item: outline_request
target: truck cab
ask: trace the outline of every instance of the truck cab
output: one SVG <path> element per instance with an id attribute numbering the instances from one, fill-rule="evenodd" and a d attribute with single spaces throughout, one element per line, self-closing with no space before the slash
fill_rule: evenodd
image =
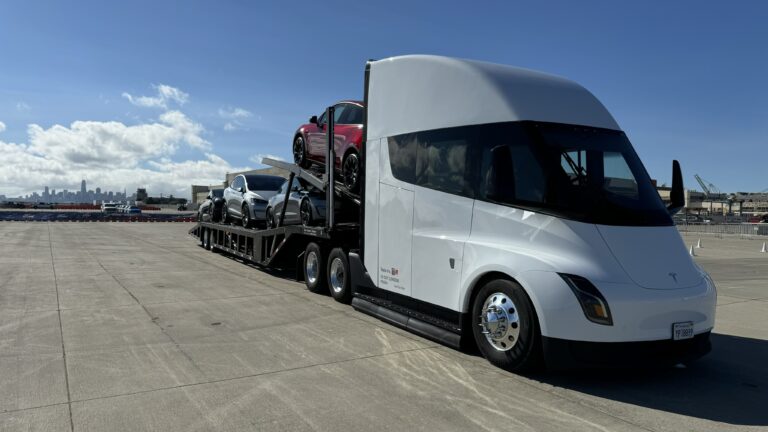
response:
<path id="1" fill-rule="evenodd" d="M 710 351 L 709 334 L 714 325 L 716 294 L 714 283 L 690 258 L 667 210 L 631 143 L 607 109 L 585 88 L 567 79 L 529 70 L 482 62 L 434 56 L 413 55 L 368 62 L 367 77 L 360 249 L 350 255 L 355 308 L 450 345 L 476 344 L 488 361 L 510 370 L 526 370 L 545 363 L 553 368 L 563 364 L 610 365 L 658 361 L 672 363 L 694 359 Z"/>

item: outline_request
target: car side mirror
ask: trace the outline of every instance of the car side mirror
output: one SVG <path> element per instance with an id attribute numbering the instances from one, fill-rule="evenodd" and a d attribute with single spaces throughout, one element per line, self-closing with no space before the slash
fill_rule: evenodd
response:
<path id="1" fill-rule="evenodd" d="M 673 160 L 673 165 L 672 184 L 670 194 L 670 203 L 667 208 L 670 215 L 673 215 L 680 211 L 685 205 L 684 188 L 682 174 L 679 162 L 677 160 Z"/>
<path id="2" fill-rule="evenodd" d="M 309 122 L 312 124 L 318 124 L 318 117 L 315 115 L 314 115 L 310 117 Z"/>
<path id="3" fill-rule="evenodd" d="M 240 193 L 244 193 L 245 192 L 245 188 L 241 186 L 241 187 L 238 188 L 238 190 Z"/>

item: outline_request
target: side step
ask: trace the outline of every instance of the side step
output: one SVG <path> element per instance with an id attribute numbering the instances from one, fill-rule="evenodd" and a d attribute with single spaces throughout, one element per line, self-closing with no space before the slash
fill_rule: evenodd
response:
<path id="1" fill-rule="evenodd" d="M 461 335 L 447 330 L 426 322 L 391 309 L 381 306 L 355 295 L 352 301 L 352 306 L 357 310 L 380 319 L 386 322 L 424 337 L 457 349 L 461 349 Z"/>

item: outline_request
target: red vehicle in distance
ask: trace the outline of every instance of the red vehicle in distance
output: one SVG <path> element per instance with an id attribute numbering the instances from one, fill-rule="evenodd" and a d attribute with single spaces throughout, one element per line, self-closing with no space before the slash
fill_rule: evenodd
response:
<path id="1" fill-rule="evenodd" d="M 359 153 L 361 149 L 363 132 L 363 103 L 359 101 L 345 100 L 334 105 L 335 110 L 334 119 L 334 142 L 336 158 L 334 166 L 341 175 L 344 185 L 351 191 L 357 191 L 359 180 L 360 160 Z M 294 162 L 303 168 L 307 168 L 314 164 L 325 165 L 326 147 L 326 128 L 327 122 L 325 111 L 321 116 L 311 116 L 308 124 L 303 125 L 296 131 L 293 142 L 293 150 Z"/>

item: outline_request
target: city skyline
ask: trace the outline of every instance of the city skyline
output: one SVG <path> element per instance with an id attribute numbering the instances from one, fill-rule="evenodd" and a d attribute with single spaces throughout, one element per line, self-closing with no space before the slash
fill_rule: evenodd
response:
<path id="1" fill-rule="evenodd" d="M 87 189 L 87 179 L 81 179 L 79 190 L 66 188 L 56 188 L 45 185 L 40 193 L 36 191 L 15 197 L 7 196 L 0 193 L 0 200 L 9 200 L 54 203 L 91 203 L 94 201 L 118 201 L 135 200 L 136 192 L 128 196 L 126 188 L 122 191 L 102 190 L 100 186 L 93 189 Z"/>

